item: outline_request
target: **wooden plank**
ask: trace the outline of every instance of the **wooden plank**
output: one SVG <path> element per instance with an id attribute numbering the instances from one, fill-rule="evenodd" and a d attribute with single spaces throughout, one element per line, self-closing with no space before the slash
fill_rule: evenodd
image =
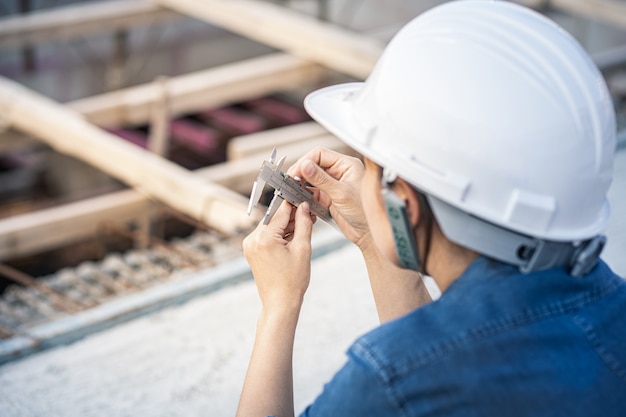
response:
<path id="1" fill-rule="evenodd" d="M 170 122 L 169 109 L 169 104 L 168 81 L 167 77 L 159 77 L 154 81 L 159 93 L 155 101 L 152 106 L 150 114 L 150 129 L 148 141 L 148 149 L 158 155 L 163 157 L 167 156 L 169 148 L 169 131 L 168 127 Z"/>
<path id="2" fill-rule="evenodd" d="M 179 12 L 208 22 L 247 37 L 286 51 L 295 55 L 321 64 L 329 68 L 363 79 L 368 76 L 382 52 L 384 45 L 378 41 L 331 24 L 268 2 L 249 0 L 153 0 L 154 2 Z"/>
<path id="3" fill-rule="evenodd" d="M 135 0 L 110 0 L 84 4 L 72 5 L 15 16 L 11 16 L 0 19 L 0 48 L 15 47 L 25 45 L 32 45 L 52 41 L 65 40 L 89 34 L 106 33 L 113 31 L 134 28 L 140 25 L 154 24 L 172 20 L 181 17 L 181 15 L 161 7 L 149 1 Z"/>
<path id="4" fill-rule="evenodd" d="M 46 250 L 76 242 L 94 236 L 102 222 L 109 220 L 124 223 L 138 221 L 158 205 L 143 194 L 133 190 L 125 190 L 35 212 L 20 215 L 0 220 L 0 261 L 33 254 Z M 262 162 L 268 155 L 264 152 L 231 162 L 219 164 L 198 170 L 196 174 L 205 180 L 214 182 L 243 194 L 248 194 Z M 299 141 L 289 145 L 283 145 L 279 149 L 281 155 L 287 155 L 287 164 L 292 164 L 300 156 L 315 146 L 322 146 L 344 152 L 348 151 L 346 146 L 330 134 L 307 141 Z M 272 138 L 267 137 L 269 143 Z"/>
<path id="5" fill-rule="evenodd" d="M 275 53 L 172 78 L 168 79 L 168 110 L 171 118 L 187 113 L 216 107 L 265 95 L 273 92 L 288 91 L 314 81 L 324 74 L 324 68 L 304 60 L 282 53 Z M 162 91 L 154 83 L 150 83 L 71 102 L 68 106 L 83 115 L 91 122 L 97 125 L 109 127 L 124 125 L 136 125 L 148 122 L 152 106 L 159 100 Z"/>
<path id="6" fill-rule="evenodd" d="M 223 232 L 230 233 L 251 227 L 251 220 L 246 214 L 247 201 L 244 197 L 224 187 L 203 181 L 191 172 L 92 125 L 78 114 L 47 98 L 5 78 L 0 77 L 0 108 L 13 127 L 43 140 L 60 152 L 82 160 L 178 210 Z"/>

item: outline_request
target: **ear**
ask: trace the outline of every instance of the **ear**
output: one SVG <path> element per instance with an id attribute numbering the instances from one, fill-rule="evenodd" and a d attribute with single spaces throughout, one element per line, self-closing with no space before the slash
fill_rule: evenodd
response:
<path id="1" fill-rule="evenodd" d="M 405 203 L 408 217 L 411 225 L 414 229 L 419 224 L 421 216 L 421 209 L 418 197 L 413 187 L 401 178 L 397 178 L 391 188 Z"/>

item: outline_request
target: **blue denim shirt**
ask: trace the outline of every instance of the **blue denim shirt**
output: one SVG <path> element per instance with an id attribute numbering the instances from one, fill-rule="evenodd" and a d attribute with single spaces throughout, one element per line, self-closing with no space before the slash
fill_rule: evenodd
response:
<path id="1" fill-rule="evenodd" d="M 558 269 L 523 275 L 514 267 L 479 257 L 468 269 L 438 300 L 377 328 L 357 340 L 349 350 L 347 363 L 325 387 L 324 391 L 302 415 L 311 417 L 332 416 L 499 416 L 626 416 L 626 283 L 601 262 L 584 278 L 571 278 L 564 270 Z"/>

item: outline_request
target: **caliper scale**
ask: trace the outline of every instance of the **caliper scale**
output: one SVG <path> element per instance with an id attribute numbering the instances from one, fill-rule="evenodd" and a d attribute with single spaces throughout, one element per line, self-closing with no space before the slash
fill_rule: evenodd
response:
<path id="1" fill-rule="evenodd" d="M 303 202 L 307 202 L 310 208 L 310 212 L 319 218 L 336 227 L 328 209 L 317 201 L 314 197 L 313 192 L 295 178 L 293 178 L 281 171 L 282 166 L 287 156 L 284 156 L 276 162 L 277 151 L 275 147 L 270 156 L 269 160 L 265 160 L 262 165 L 258 176 L 254 183 L 248 206 L 248 215 L 250 215 L 253 209 L 259 202 L 267 183 L 275 189 L 274 194 L 263 220 L 263 224 L 267 224 L 279 208 L 280 204 L 285 200 L 297 207 Z"/>

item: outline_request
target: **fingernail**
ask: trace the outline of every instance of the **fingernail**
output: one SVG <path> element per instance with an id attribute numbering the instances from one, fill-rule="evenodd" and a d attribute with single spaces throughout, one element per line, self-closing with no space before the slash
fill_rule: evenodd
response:
<path id="1" fill-rule="evenodd" d="M 307 214 L 310 214 L 310 208 L 308 203 L 306 202 L 301 203 L 303 211 Z"/>

